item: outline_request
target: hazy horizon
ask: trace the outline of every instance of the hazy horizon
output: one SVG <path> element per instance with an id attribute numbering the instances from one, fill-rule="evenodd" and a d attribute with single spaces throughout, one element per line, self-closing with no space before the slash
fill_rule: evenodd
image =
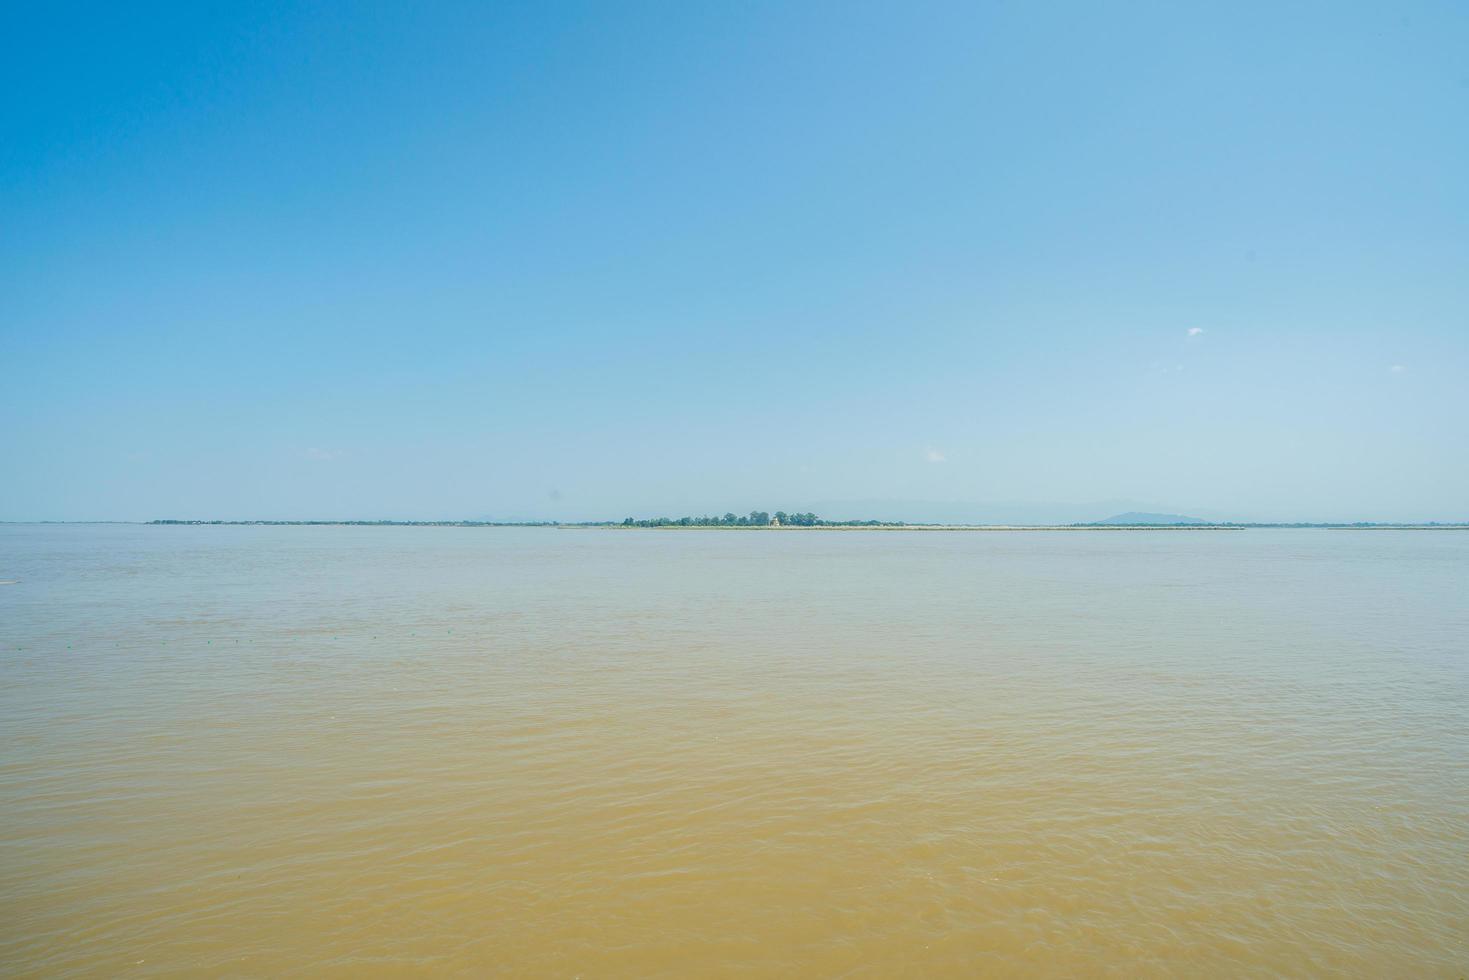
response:
<path id="1" fill-rule="evenodd" d="M 149 517 L 4 520 L 0 523 L 146 523 L 157 521 L 244 522 L 345 522 L 382 521 L 397 522 L 580 523 L 695 516 L 748 515 L 753 509 L 774 514 L 778 509 L 794 513 L 810 512 L 825 520 L 873 520 L 919 524 L 1062 525 L 1097 522 L 1131 514 L 1187 518 L 1217 523 L 1312 524 L 1382 523 L 1387 524 L 1469 524 L 1464 517 L 1384 518 L 1365 516 L 1327 518 L 1302 515 L 1284 517 L 1249 515 L 1205 509 L 1178 508 L 1126 500 L 1090 503 L 971 503 L 959 501 L 867 501 L 831 501 L 772 507 L 767 504 L 694 508 L 690 509 L 644 508 L 619 512 L 491 513 L 404 516 L 387 514 L 304 514 L 267 516 L 243 514 L 160 514 Z"/>
<path id="2" fill-rule="evenodd" d="M 232 513 L 203 510 L 175 513 L 151 513 L 129 516 L 0 518 L 0 523 L 145 523 L 161 520 L 206 521 L 352 521 L 592 522 L 708 515 L 748 514 L 752 511 L 812 512 L 823 519 L 901 521 L 911 523 L 999 524 L 1067 524 L 1099 521 L 1130 513 L 1177 516 L 1222 523 L 1469 523 L 1463 514 L 1383 517 L 1371 514 L 1260 513 L 1124 499 L 1086 502 L 1048 502 L 868 499 L 780 502 L 761 501 L 725 503 L 715 506 L 647 506 L 628 508 L 597 508 L 554 501 L 539 509 L 437 513 Z"/>

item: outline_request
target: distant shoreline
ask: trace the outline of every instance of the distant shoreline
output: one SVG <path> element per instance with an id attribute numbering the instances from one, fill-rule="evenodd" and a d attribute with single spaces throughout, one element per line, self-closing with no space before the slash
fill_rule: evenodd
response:
<path id="1" fill-rule="evenodd" d="M 736 527 L 666 525 L 654 527 L 629 527 L 601 524 L 560 524 L 555 527 L 595 530 L 648 531 L 871 531 L 964 531 L 987 532 L 1036 531 L 1231 531 L 1283 529 L 1298 530 L 1469 530 L 1469 524 L 1408 524 L 1398 525 L 1380 524 L 1368 525 L 1346 524 L 1229 524 L 1123 525 L 1081 524 L 1055 525 L 978 525 L 910 524 L 866 525 L 774 526 Z"/>
<path id="2" fill-rule="evenodd" d="M 1377 523 L 1373 522 L 1311 523 L 1119 524 L 1001 524 L 841 523 L 836 522 L 813 525 L 695 525 L 667 524 L 651 526 L 627 525 L 620 522 L 553 522 L 429 521 L 275 520 L 174 520 L 145 521 L 0 521 L 0 525 L 112 525 L 186 527 L 242 526 L 257 527 L 426 527 L 449 528 L 535 528 L 634 531 L 728 531 L 732 532 L 889 531 L 957 531 L 980 532 L 1061 531 L 1235 531 L 1256 529 L 1329 530 L 1469 530 L 1469 523 Z"/>

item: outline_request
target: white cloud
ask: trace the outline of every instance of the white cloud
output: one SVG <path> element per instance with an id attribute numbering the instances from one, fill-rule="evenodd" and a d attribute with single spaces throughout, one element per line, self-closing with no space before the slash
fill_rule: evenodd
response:
<path id="1" fill-rule="evenodd" d="M 946 456 L 941 450 L 930 448 L 925 451 L 925 458 L 928 463 L 937 464 L 946 462 Z"/>
<path id="2" fill-rule="evenodd" d="M 1201 327 L 1191 327 L 1187 329 L 1187 335 L 1190 337 L 1197 337 L 1201 335 L 1206 331 Z"/>
<path id="3" fill-rule="evenodd" d="M 1395 364 L 1390 367 L 1390 372 L 1396 374 L 1404 373 L 1407 369 L 1403 364 Z"/>
<path id="4" fill-rule="evenodd" d="M 317 461 L 328 461 L 340 458 L 344 453 L 339 450 L 331 450 L 312 447 L 305 450 L 302 454 L 306 459 Z"/>

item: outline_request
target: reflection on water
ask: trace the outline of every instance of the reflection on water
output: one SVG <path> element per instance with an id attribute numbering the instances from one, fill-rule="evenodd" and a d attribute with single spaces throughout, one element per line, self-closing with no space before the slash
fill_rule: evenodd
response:
<path id="1" fill-rule="evenodd" d="M 541 529 L 1 527 L 0 633 L 0 963 L 15 974 L 508 972 L 530 975 L 1260 973 L 1458 976 L 1469 966 L 1469 532 L 1032 533 L 588 531 Z"/>

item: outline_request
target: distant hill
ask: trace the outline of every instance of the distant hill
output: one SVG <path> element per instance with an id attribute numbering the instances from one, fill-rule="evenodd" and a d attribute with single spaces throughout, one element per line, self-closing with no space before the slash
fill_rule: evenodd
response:
<path id="1" fill-rule="evenodd" d="M 1125 512 L 1094 523 L 1101 525 L 1205 525 L 1211 523 L 1194 517 L 1172 514 L 1137 512 Z"/>

